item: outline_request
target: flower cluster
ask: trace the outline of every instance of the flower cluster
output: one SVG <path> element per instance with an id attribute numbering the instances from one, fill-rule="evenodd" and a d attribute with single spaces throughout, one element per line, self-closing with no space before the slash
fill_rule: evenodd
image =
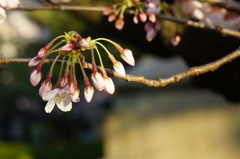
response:
<path id="1" fill-rule="evenodd" d="M 134 11 L 133 22 L 136 24 L 138 24 L 139 20 L 144 23 L 148 20 L 153 23 L 155 23 L 156 19 L 156 17 L 155 15 L 159 13 L 159 5 L 156 5 L 157 3 L 160 4 L 160 0 L 147 0 L 144 2 L 143 2 L 139 0 L 123 0 L 123 2 L 121 3 L 115 4 L 106 8 L 102 14 L 108 16 L 108 21 L 111 22 L 115 21 L 115 28 L 119 30 L 122 30 L 124 26 L 124 13 L 126 9 L 130 8 L 134 8 L 135 12 Z"/>
<path id="2" fill-rule="evenodd" d="M 42 78 L 42 68 L 44 61 L 48 56 L 56 53 L 57 55 L 53 61 L 50 69 L 47 75 L 45 80 L 43 80 L 41 86 L 39 90 L 39 94 L 44 101 L 48 101 L 45 107 L 45 111 L 49 113 L 53 110 L 55 103 L 61 111 L 70 111 L 72 107 L 72 102 L 80 102 L 79 94 L 80 96 L 80 91 L 78 87 L 78 83 L 76 77 L 76 72 L 75 68 L 77 63 L 80 66 L 85 84 L 84 95 L 86 101 L 89 102 L 91 101 L 94 93 L 94 89 L 90 82 L 90 81 L 86 74 L 84 69 L 85 59 L 83 54 L 86 50 L 90 50 L 92 62 L 92 72 L 91 77 L 93 84 L 99 91 L 103 90 L 112 95 L 116 89 L 112 80 L 107 74 L 103 64 L 102 58 L 98 47 L 103 48 L 107 54 L 113 65 L 114 70 L 121 76 L 125 76 L 125 70 L 123 64 L 115 58 L 103 44 L 98 41 L 106 41 L 114 45 L 119 52 L 121 57 L 125 61 L 130 65 L 134 66 L 135 62 L 132 53 L 129 49 L 124 49 L 118 44 L 108 39 L 102 38 L 98 38 L 93 40 L 89 37 L 87 38 L 83 38 L 76 32 L 73 31 L 57 37 L 40 50 L 37 55 L 33 59 L 32 58 L 28 64 L 29 67 L 37 66 L 32 72 L 30 76 L 30 81 L 33 86 L 37 86 Z M 58 79 L 53 90 L 52 87 L 52 82 L 53 70 L 55 65 L 57 61 L 60 57 L 63 57 L 59 73 Z M 98 68 L 95 61 L 95 51 L 96 51 L 100 63 L 100 67 Z M 60 41 L 57 43 L 55 42 Z"/>
<path id="3" fill-rule="evenodd" d="M 7 9 L 16 8 L 19 4 L 20 3 L 19 0 L 0 0 L 0 24 L 4 22 L 6 19 L 7 18 L 5 9 Z"/>
<path id="4" fill-rule="evenodd" d="M 183 13 L 188 14 L 189 14 L 194 18 L 205 24 L 209 25 L 214 26 L 222 27 L 230 29 L 239 30 L 240 28 L 240 16 L 227 10 L 226 9 L 214 6 L 211 5 L 207 3 L 201 2 L 194 0 L 177 0 Z"/>

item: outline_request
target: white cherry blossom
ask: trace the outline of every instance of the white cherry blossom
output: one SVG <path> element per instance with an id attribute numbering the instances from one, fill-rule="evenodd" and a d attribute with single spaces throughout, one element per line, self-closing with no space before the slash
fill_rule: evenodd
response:
<path id="1" fill-rule="evenodd" d="M 50 114 L 56 104 L 59 109 L 64 112 L 70 111 L 72 109 L 72 105 L 71 98 L 69 92 L 68 92 L 66 87 L 62 89 L 56 88 L 44 94 L 43 94 L 42 98 L 44 101 L 48 101 L 45 107 L 45 111 Z"/>

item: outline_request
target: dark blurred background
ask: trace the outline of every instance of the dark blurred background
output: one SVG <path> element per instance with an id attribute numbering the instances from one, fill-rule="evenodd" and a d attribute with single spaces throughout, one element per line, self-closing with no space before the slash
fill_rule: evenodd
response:
<path id="1" fill-rule="evenodd" d="M 83 96 L 84 87 L 81 74 L 78 68 L 78 79 L 81 90 L 81 101 L 73 105 L 73 109 L 69 113 L 64 113 L 55 108 L 51 114 L 45 114 L 44 107 L 46 102 L 42 101 L 38 93 L 39 86 L 33 87 L 30 83 L 29 78 L 32 68 L 28 68 L 26 64 L 8 64 L 0 66 L 0 158 L 12 159 L 85 158 L 91 159 L 98 158 L 129 158 L 133 157 L 140 158 L 175 158 L 182 155 L 185 159 L 196 158 L 198 152 L 207 155 L 202 157 L 218 157 L 212 147 L 216 147 L 216 152 L 223 149 L 225 157 L 238 158 L 240 145 L 240 119 L 236 113 L 240 113 L 239 107 L 240 95 L 240 61 L 237 59 L 217 70 L 161 88 L 151 88 L 135 83 L 128 83 L 120 79 L 112 78 L 116 85 L 116 92 L 112 96 L 96 90 L 91 103 L 86 103 Z M 132 21 L 132 16 L 126 15 L 125 28 L 121 31 L 114 29 L 114 23 L 108 23 L 106 18 L 101 13 L 89 12 L 65 11 L 8 11 L 8 20 L 0 26 L 0 56 L 13 57 L 26 57 L 31 58 L 35 56 L 39 50 L 55 37 L 72 30 L 76 31 L 83 37 L 91 36 L 92 38 L 105 37 L 119 43 L 125 48 L 131 49 L 136 59 L 136 67 L 126 66 L 127 74 L 142 75 L 154 79 L 167 77 L 185 70 L 190 67 L 200 65 L 214 61 L 238 48 L 240 43 L 239 39 L 225 36 L 214 32 L 186 27 L 170 22 L 163 21 L 162 30 L 152 42 L 147 42 L 145 38 L 144 24 L 135 25 Z M 106 6 L 118 1 L 72 0 L 71 5 Z M 178 47 L 173 47 L 169 41 L 176 31 L 181 31 L 182 39 Z M 195 155 L 182 150 L 173 157 L 170 150 L 176 151 L 189 141 L 196 141 L 195 144 L 190 143 L 185 146 L 186 150 L 194 149 Z M 21 6 L 37 6 L 42 5 L 40 1 L 22 0 Z M 43 71 L 43 80 L 50 67 L 44 64 Z M 120 59 L 116 50 L 109 45 L 110 51 Z M 106 67 L 112 68 L 111 64 L 107 58 L 104 62 Z M 164 143 L 171 143 L 169 149 L 165 148 Z M 223 144 L 227 147 L 221 147 L 215 146 Z"/>

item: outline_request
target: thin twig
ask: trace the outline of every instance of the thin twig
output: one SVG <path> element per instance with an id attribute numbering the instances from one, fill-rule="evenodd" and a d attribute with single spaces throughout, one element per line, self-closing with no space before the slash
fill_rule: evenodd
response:
<path id="1" fill-rule="evenodd" d="M 183 79 L 193 76 L 197 76 L 208 72 L 217 70 L 219 68 L 225 64 L 230 62 L 240 56 L 240 48 L 238 48 L 238 49 L 231 53 L 213 62 L 199 66 L 193 67 L 181 73 L 173 75 L 167 78 L 160 78 L 156 80 L 148 79 L 141 75 L 136 76 L 130 75 L 122 76 L 117 73 L 113 70 L 109 69 L 106 69 L 107 73 L 112 76 L 119 78 L 124 79 L 129 82 L 136 82 L 144 84 L 151 87 L 163 87 L 171 83 L 175 83 Z M 28 58 L 12 58 L 2 57 L 4 58 L 0 58 L 0 64 L 17 63 L 27 63 L 32 59 Z M 92 65 L 89 63 L 87 63 L 85 61 L 84 65 L 83 65 L 85 69 L 92 69 Z M 44 64 L 49 64 L 53 62 L 54 61 L 50 59 L 46 59 L 45 61 L 44 59 Z M 62 60 L 58 60 L 57 63 L 61 65 Z M 67 63 L 67 61 L 64 62 Z"/>

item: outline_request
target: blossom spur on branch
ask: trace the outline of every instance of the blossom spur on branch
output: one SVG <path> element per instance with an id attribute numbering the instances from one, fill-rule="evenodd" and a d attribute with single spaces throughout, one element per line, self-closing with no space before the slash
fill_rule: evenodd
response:
<path id="1" fill-rule="evenodd" d="M 105 46 L 100 41 L 108 42 L 115 46 L 119 53 L 120 53 L 120 57 L 130 65 L 133 66 L 135 65 L 135 61 L 132 52 L 128 49 L 124 49 L 118 44 L 108 39 L 103 38 L 91 39 L 90 37 L 86 38 L 82 38 L 77 32 L 73 31 L 57 37 L 40 50 L 37 55 L 28 63 L 29 67 L 37 66 L 32 72 L 30 76 L 30 81 L 33 86 L 37 86 L 40 82 L 42 77 L 42 73 L 43 63 L 46 58 L 55 54 L 56 56 L 52 63 L 49 71 L 45 80 L 44 79 L 39 90 L 39 94 L 44 101 L 48 101 L 45 107 L 45 112 L 50 113 L 56 104 L 59 109 L 64 112 L 70 111 L 72 108 L 72 102 L 80 102 L 79 94 L 80 96 L 80 91 L 78 87 L 78 82 L 76 76 L 76 64 L 79 64 L 83 77 L 85 84 L 84 95 L 85 101 L 89 102 L 93 99 L 94 89 L 90 81 L 85 72 L 84 66 L 85 58 L 84 53 L 90 51 L 91 55 L 92 71 L 91 77 L 93 85 L 100 91 L 104 90 L 104 91 L 112 95 L 115 91 L 115 87 L 112 80 L 107 74 L 104 66 L 102 57 L 98 47 L 102 48 L 108 56 L 113 65 L 114 70 L 121 76 L 125 76 L 126 73 L 123 64 L 114 57 Z M 55 84 L 52 84 L 52 79 L 55 63 L 56 65 L 57 60 L 62 57 L 61 65 L 58 76 L 58 79 Z M 98 69 L 95 59 L 95 54 L 96 52 L 99 60 L 100 67 Z"/>
<path id="2" fill-rule="evenodd" d="M 145 26 L 145 31 L 147 32 L 146 37 L 147 40 L 150 41 L 154 38 L 159 30 L 160 30 L 161 26 L 160 20 L 157 20 L 156 15 L 160 13 L 160 10 L 167 10 L 166 7 L 162 7 L 160 1 L 161 0 L 147 0 L 143 1 L 137 0 L 123 0 L 123 2 L 121 3 L 115 4 L 106 8 L 103 12 L 103 16 L 104 15 L 108 16 L 108 21 L 111 22 L 115 21 L 115 28 L 119 30 L 122 30 L 124 26 L 124 13 L 126 9 L 134 9 L 133 23 L 137 24 L 139 23 L 139 20 L 144 23 L 146 23 Z M 164 2 L 164 6 L 167 6 Z"/>

